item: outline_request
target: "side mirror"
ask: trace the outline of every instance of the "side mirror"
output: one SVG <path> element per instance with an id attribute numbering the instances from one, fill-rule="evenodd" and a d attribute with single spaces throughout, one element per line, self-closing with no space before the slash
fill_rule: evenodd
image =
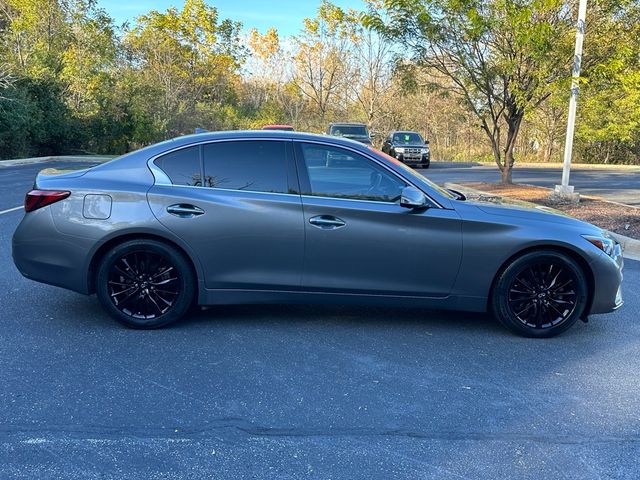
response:
<path id="1" fill-rule="evenodd" d="M 376 133 L 370 133 L 369 136 L 370 139 L 372 139 L 376 137 Z"/>
<path id="2" fill-rule="evenodd" d="M 426 196 L 423 192 L 412 186 L 408 186 L 402 189 L 400 203 L 401 207 L 413 209 L 418 208 L 424 208 L 428 205 Z"/>
<path id="3" fill-rule="evenodd" d="M 425 145 L 429 145 L 430 144 L 429 140 L 425 140 Z"/>

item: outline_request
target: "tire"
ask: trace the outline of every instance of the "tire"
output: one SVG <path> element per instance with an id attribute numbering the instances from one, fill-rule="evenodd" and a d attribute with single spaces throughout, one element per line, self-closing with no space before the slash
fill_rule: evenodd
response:
<path id="1" fill-rule="evenodd" d="M 114 247 L 106 253 L 99 263 L 96 278 L 96 290 L 97 296 L 104 309 L 116 320 L 128 327 L 139 329 L 155 329 L 172 323 L 183 317 L 190 309 L 194 301 L 196 286 L 195 276 L 189 261 L 182 253 L 172 246 L 156 240 L 140 239 L 125 242 Z"/>
<path id="2" fill-rule="evenodd" d="M 588 283 L 585 273 L 575 260 L 564 254 L 553 250 L 541 250 L 525 254 L 517 258 L 500 273 L 495 282 L 491 295 L 491 310 L 500 323 L 513 332 L 523 336 L 537 338 L 549 338 L 565 332 L 583 315 L 588 299 Z"/>
<path id="3" fill-rule="evenodd" d="M 422 168 L 427 169 L 430 167 L 430 162 L 427 163 L 422 165 Z"/>

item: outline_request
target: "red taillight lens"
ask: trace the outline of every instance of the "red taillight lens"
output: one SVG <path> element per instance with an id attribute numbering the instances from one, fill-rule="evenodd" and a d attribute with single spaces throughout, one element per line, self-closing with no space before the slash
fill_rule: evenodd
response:
<path id="1" fill-rule="evenodd" d="M 24 207 L 26 212 L 31 212 L 42 207 L 46 206 L 66 198 L 72 193 L 68 191 L 48 190 L 39 190 L 35 189 L 28 192 L 25 197 L 25 203 Z"/>

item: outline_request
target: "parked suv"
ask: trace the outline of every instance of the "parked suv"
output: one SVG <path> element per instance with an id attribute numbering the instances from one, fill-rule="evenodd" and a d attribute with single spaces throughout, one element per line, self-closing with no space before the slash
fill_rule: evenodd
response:
<path id="1" fill-rule="evenodd" d="M 383 152 L 411 166 L 419 166 L 423 168 L 429 168 L 430 164 L 430 155 L 429 142 L 424 140 L 419 133 L 410 131 L 392 131 L 385 140 L 382 147 Z"/>
<path id="2" fill-rule="evenodd" d="M 343 137 L 358 141 L 366 145 L 371 145 L 371 139 L 375 136 L 369 133 L 368 127 L 364 124 L 360 123 L 330 123 L 326 133 L 333 136 Z"/>

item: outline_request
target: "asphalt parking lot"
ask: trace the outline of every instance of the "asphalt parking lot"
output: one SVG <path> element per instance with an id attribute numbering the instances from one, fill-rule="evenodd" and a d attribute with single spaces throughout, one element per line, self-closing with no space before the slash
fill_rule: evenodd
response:
<path id="1" fill-rule="evenodd" d="M 376 308 L 295 306 L 240 306 L 216 308 L 197 313 L 179 324 L 157 331 L 133 331 L 118 326 L 101 309 L 95 299 L 22 279 L 10 260 L 10 240 L 23 213 L 17 209 L 0 215 L 0 479 L 60 479 L 261 478 L 274 479 L 507 478 L 636 479 L 640 474 L 640 262 L 627 261 L 624 286 L 625 306 L 616 313 L 594 317 L 555 339 L 538 341 L 517 337 L 502 329 L 487 315 Z M 40 165 L 0 169 L 0 212 L 20 204 Z"/>

